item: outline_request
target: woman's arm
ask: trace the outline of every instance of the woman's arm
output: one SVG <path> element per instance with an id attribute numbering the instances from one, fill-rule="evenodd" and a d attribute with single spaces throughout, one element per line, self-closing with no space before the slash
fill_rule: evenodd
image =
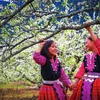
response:
<path id="1" fill-rule="evenodd" d="M 91 27 L 90 26 L 85 28 L 87 29 L 87 30 L 90 34 L 93 41 L 94 41 L 98 38 L 97 37 L 94 33 Z"/>
<path id="2" fill-rule="evenodd" d="M 74 77 L 75 77 L 75 79 L 74 83 L 71 84 L 70 89 L 71 90 L 73 90 L 77 85 L 79 81 L 85 73 L 84 65 L 83 61 L 78 71 Z"/>
<path id="3" fill-rule="evenodd" d="M 44 66 L 44 65 L 46 62 L 46 58 L 39 53 L 41 52 L 34 52 L 33 57 L 34 61 L 38 64 L 42 66 Z"/>
<path id="4" fill-rule="evenodd" d="M 74 77 L 79 79 L 83 77 L 82 76 L 85 74 L 84 63 L 83 61 L 77 72 L 75 76 Z"/>
<path id="5" fill-rule="evenodd" d="M 34 52 L 33 57 L 33 58 L 37 64 L 39 64 L 43 66 L 46 62 L 46 58 L 40 54 L 41 51 L 46 41 L 44 40 L 43 39 L 41 43 L 40 41 L 40 44 L 36 51 Z"/>
<path id="6" fill-rule="evenodd" d="M 36 51 L 37 52 L 41 52 L 42 49 L 46 41 L 46 40 L 41 39 L 40 45 L 39 46 Z"/>
<path id="7" fill-rule="evenodd" d="M 71 80 L 69 78 L 67 74 L 66 76 L 64 69 L 62 67 L 61 71 L 61 75 L 59 79 L 63 84 L 65 86 L 69 86 L 71 84 Z"/>
<path id="8" fill-rule="evenodd" d="M 75 78 L 75 79 L 74 83 L 71 84 L 69 89 L 72 91 L 77 85 L 80 79 L 79 78 Z"/>
<path id="9" fill-rule="evenodd" d="M 95 45 L 98 50 L 98 54 L 100 55 L 100 41 L 96 35 L 94 33 L 91 27 L 89 26 L 87 27 L 86 28 L 89 33 L 91 37 L 94 42 Z M 88 24 L 88 22 L 85 22 L 85 24 Z"/>

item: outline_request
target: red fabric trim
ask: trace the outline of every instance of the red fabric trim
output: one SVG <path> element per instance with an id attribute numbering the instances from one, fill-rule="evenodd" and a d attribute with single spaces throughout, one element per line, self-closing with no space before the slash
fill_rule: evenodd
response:
<path id="1" fill-rule="evenodd" d="M 39 100 L 58 100 L 58 98 L 52 86 L 44 85 L 40 88 L 38 99 Z"/>
<path id="2" fill-rule="evenodd" d="M 80 78 L 78 79 L 83 78 L 81 77 L 85 74 L 84 63 L 83 61 L 81 65 L 82 66 L 80 66 L 78 71 L 74 77 L 75 78 Z"/>
<path id="3" fill-rule="evenodd" d="M 100 100 L 100 78 L 97 79 L 96 78 L 93 84 L 92 90 L 92 94 L 91 97 L 92 95 L 92 100 Z M 73 92 L 69 100 L 80 100 L 81 98 L 82 86 L 83 80 L 80 80 Z"/>

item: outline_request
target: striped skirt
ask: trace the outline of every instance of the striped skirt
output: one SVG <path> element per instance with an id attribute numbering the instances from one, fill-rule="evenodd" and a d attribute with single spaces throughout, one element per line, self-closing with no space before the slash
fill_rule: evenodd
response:
<path id="1" fill-rule="evenodd" d="M 42 87 L 40 88 L 40 91 L 39 91 L 39 97 L 38 97 L 38 100 L 60 100 L 58 96 L 57 92 L 60 92 L 60 94 L 63 96 L 61 100 L 67 100 L 67 96 L 63 88 L 61 86 L 60 84 L 57 85 L 58 90 L 56 91 L 56 90 L 53 85 L 46 85 L 44 84 L 44 85 L 42 85 Z M 62 92 L 63 92 L 64 96 L 62 95 Z M 66 96 L 64 97 L 64 96 Z M 59 90 L 60 90 L 60 91 Z"/>
<path id="2" fill-rule="evenodd" d="M 88 77 L 89 81 L 86 79 L 81 79 L 77 86 L 76 87 L 73 91 L 73 93 L 70 98 L 70 100 L 100 100 L 100 78 L 89 79 Z"/>

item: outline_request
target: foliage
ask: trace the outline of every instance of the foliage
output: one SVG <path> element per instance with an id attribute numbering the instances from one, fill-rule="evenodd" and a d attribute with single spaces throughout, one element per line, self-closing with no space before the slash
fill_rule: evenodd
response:
<path id="1" fill-rule="evenodd" d="M 32 58 L 32 55 L 37 47 L 36 43 L 37 44 L 39 43 L 41 38 L 49 39 L 50 38 L 54 39 L 57 42 L 59 50 L 60 51 L 58 56 L 67 74 L 72 78 L 74 77 L 72 77 L 75 72 L 75 70 L 79 65 L 82 60 L 84 53 L 85 53 L 84 48 L 84 40 L 87 34 L 87 32 L 83 29 L 87 26 L 86 25 L 79 23 L 82 18 L 84 13 L 84 18 L 85 20 L 89 20 L 91 22 L 87 25 L 95 25 L 94 30 L 95 31 L 99 33 L 100 21 L 100 17 L 98 16 L 94 18 L 96 19 L 92 19 L 89 14 L 88 11 L 96 12 L 96 11 L 100 12 L 100 8 L 98 3 L 96 7 L 91 7 L 86 4 L 84 1 L 85 5 L 87 6 L 81 6 L 83 7 L 77 10 L 75 5 L 73 6 L 72 11 L 73 12 L 69 12 L 70 8 L 67 0 L 65 0 L 59 4 L 61 4 L 60 6 L 56 6 L 54 2 L 55 0 L 25 0 L 22 6 L 19 7 L 13 2 L 5 7 L 5 9 L 0 12 L 0 62 L 1 60 L 0 67 L 0 78 L 1 82 L 6 82 L 20 80 L 28 80 L 31 82 L 40 82 L 42 81 L 40 73 L 40 66 L 35 63 Z M 74 21 L 73 18 L 78 14 L 79 19 L 78 19 Z M 79 2 L 77 3 L 81 5 L 83 2 Z M 61 6 L 63 9 L 59 8 Z M 56 2 L 56 4 L 58 3 L 60 2 Z M 72 3 L 70 5 L 74 3 L 72 1 Z"/>

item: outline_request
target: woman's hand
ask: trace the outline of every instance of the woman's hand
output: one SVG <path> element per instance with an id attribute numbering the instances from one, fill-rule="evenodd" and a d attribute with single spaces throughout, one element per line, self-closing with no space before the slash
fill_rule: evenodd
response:
<path id="1" fill-rule="evenodd" d="M 46 42 L 46 40 L 42 39 L 40 41 L 40 46 L 43 47 Z"/>
<path id="2" fill-rule="evenodd" d="M 77 85 L 79 81 L 79 80 L 80 79 L 76 78 L 74 83 L 71 84 L 69 89 L 72 91 Z"/>
<path id="3" fill-rule="evenodd" d="M 70 92 L 71 91 L 77 86 L 77 83 L 75 82 L 71 84 L 69 88 Z"/>
<path id="4" fill-rule="evenodd" d="M 46 40 L 42 39 L 40 40 L 40 44 L 36 51 L 37 52 L 41 52 L 41 51 L 43 47 L 46 42 Z"/>
<path id="5" fill-rule="evenodd" d="M 91 27 L 90 26 L 86 26 L 88 27 L 84 27 L 89 31 L 91 30 Z M 86 25 L 90 22 L 87 21 L 83 23 L 85 24 Z"/>
<path id="6" fill-rule="evenodd" d="M 94 33 L 91 27 L 90 26 L 86 26 L 88 27 L 85 27 L 89 33 L 93 41 L 94 41 L 98 38 L 97 37 Z M 90 22 L 86 21 L 88 22 L 85 22 L 85 26 L 86 25 Z"/>

